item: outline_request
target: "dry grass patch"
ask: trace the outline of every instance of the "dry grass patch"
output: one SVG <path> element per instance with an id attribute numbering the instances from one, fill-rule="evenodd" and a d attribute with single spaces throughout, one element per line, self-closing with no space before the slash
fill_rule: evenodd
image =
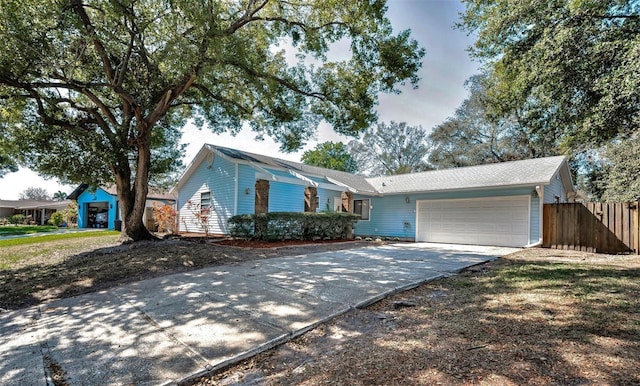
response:
<path id="1" fill-rule="evenodd" d="M 612 256 L 534 249 L 520 252 L 481 266 L 474 267 L 457 276 L 437 280 L 407 292 L 391 297 L 362 310 L 355 310 L 289 343 L 200 381 L 199 385 L 223 385 L 237 382 L 273 385 L 297 384 L 374 385 L 446 384 L 515 385 L 563 384 L 640 385 L 640 269 L 640 258 L 633 256 Z M 417 307 L 397 308 L 393 303 L 401 300 L 415 303 Z"/>

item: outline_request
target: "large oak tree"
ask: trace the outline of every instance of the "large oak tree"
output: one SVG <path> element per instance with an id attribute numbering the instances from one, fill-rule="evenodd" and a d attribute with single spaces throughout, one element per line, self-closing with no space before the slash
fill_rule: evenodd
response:
<path id="1" fill-rule="evenodd" d="M 479 37 L 470 52 L 493 68 L 497 81 L 488 93 L 492 98 L 492 113 L 504 116 L 520 111 L 523 125 L 540 134 L 555 133 L 564 149 L 578 151 L 597 147 L 612 141 L 624 140 L 634 136 L 640 125 L 640 2 L 624 0 L 544 0 L 540 1 L 522 0 L 462 0 L 467 5 L 461 26 Z"/>
<path id="2" fill-rule="evenodd" d="M 394 35 L 386 13 L 385 1 L 298 0 L 294 1 L 256 0 L 110 0 L 2 0 L 0 34 L 4 46 L 0 53 L 0 108 L 20 113 L 7 127 L 7 134 L 20 162 L 48 176 L 55 176 L 69 182 L 85 182 L 94 185 L 115 183 L 124 219 L 123 237 L 138 240 L 151 237 L 141 222 L 149 181 L 175 168 L 183 150 L 178 145 L 180 130 L 188 118 L 217 132 L 237 132 L 247 124 L 259 135 L 268 135 L 280 142 L 284 151 L 300 148 L 324 118 L 337 132 L 352 135 L 376 121 L 375 107 L 378 92 L 398 92 L 398 85 L 408 81 L 415 86 L 423 52 L 407 31 Z M 344 55 L 329 55 L 335 45 L 350 47 Z"/>

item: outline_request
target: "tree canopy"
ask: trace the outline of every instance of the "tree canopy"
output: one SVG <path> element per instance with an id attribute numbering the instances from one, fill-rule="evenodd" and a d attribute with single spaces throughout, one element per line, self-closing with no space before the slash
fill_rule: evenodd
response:
<path id="1" fill-rule="evenodd" d="M 637 131 L 640 124 L 640 79 L 637 75 L 640 71 L 640 3 L 636 1 L 616 0 L 589 1 L 585 0 L 562 0 L 534 1 L 508 0 L 503 1 L 463 0 L 467 7 L 460 26 L 479 37 L 471 49 L 472 55 L 482 60 L 493 68 L 497 81 L 488 92 L 491 99 L 492 113 L 504 117 L 517 112 L 523 125 L 539 135 L 551 134 L 559 138 L 562 148 L 577 150 L 594 148 L 613 140 L 624 140 Z"/>
<path id="2" fill-rule="evenodd" d="M 422 171 L 430 169 L 426 159 L 430 149 L 426 131 L 420 126 L 409 126 L 405 122 L 397 123 L 393 121 L 388 124 L 380 123 L 365 130 L 361 141 L 352 140 L 348 145 L 349 151 L 356 161 L 360 172 L 367 175 L 391 175 Z"/>
<path id="3" fill-rule="evenodd" d="M 46 201 L 51 199 L 51 197 L 46 189 L 39 187 L 29 187 L 19 194 L 19 200 L 29 200 Z"/>
<path id="4" fill-rule="evenodd" d="M 304 152 L 301 158 L 302 162 L 306 164 L 330 169 L 354 173 L 358 170 L 358 166 L 345 145 L 341 142 L 334 142 L 329 141 L 319 144 L 312 150 L 308 150 Z"/>
<path id="5" fill-rule="evenodd" d="M 606 201 L 635 201 L 640 199 L 640 136 L 614 144 L 610 144 L 604 151 L 606 159 L 601 173 L 606 174 L 608 177 L 601 180 L 602 199 Z"/>
<path id="6" fill-rule="evenodd" d="M 346 2 L 331 0 L 291 2 L 268 0 L 223 1 L 149 0 L 107 2 L 95 0 L 5 0 L 0 8 L 0 34 L 4 47 L 0 52 L 0 108 L 12 112 L 7 135 L 20 162 L 47 176 L 55 176 L 66 182 L 85 182 L 96 186 L 115 182 L 124 219 L 123 234 L 134 240 L 150 237 L 142 222 L 149 180 L 162 180 L 167 172 L 179 167 L 181 158 L 180 128 L 188 120 L 217 132 L 237 132 L 246 124 L 259 135 L 272 136 L 285 151 L 299 149 L 324 119 L 339 133 L 354 135 L 377 120 L 375 108 L 379 92 L 399 92 L 398 85 L 408 82 L 415 86 L 424 53 L 406 30 L 394 35 L 382 0 Z M 331 61 L 330 49 L 339 43 L 349 45 L 349 52 Z"/>
<path id="7" fill-rule="evenodd" d="M 465 84 L 470 94 L 447 120 L 434 128 L 428 136 L 433 146 L 429 155 L 429 163 L 433 166 L 439 168 L 446 168 L 468 166 L 481 164 L 547 156 L 557 154 L 557 142 L 554 136 L 541 136 L 531 132 L 529 128 L 520 123 L 519 117 L 515 114 L 511 114 L 504 118 L 498 117 L 492 117 L 487 113 L 490 109 L 487 92 L 493 80 L 492 73 L 487 70 L 468 79 Z"/>

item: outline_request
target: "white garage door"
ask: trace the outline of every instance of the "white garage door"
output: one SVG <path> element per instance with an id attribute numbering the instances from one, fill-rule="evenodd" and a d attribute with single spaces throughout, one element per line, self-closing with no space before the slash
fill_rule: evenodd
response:
<path id="1" fill-rule="evenodd" d="M 521 247 L 529 243 L 529 196 L 509 196 L 503 197 L 468 199 L 442 200 L 426 200 L 417 202 L 417 229 L 416 240 L 430 242 L 485 245 Z"/>

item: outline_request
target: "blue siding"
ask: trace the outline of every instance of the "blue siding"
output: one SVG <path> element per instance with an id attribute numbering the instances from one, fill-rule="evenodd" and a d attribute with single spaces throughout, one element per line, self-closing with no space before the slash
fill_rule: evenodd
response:
<path id="1" fill-rule="evenodd" d="M 90 192 L 89 188 L 80 194 L 77 200 L 78 204 L 78 228 L 85 228 L 89 227 L 88 218 L 88 206 L 99 205 L 104 206 L 108 211 L 108 229 L 115 230 L 115 225 L 117 205 L 117 197 L 110 194 L 98 187 L 95 192 Z"/>
<path id="2" fill-rule="evenodd" d="M 270 181 L 269 200 L 268 212 L 304 212 L 304 194 L 305 186 L 289 184 L 280 182 Z"/>
<path id="3" fill-rule="evenodd" d="M 562 181 L 558 172 L 552 179 L 550 184 L 544 187 L 544 203 L 555 203 L 555 196 L 559 196 L 559 202 L 563 203 L 567 202 L 567 197 L 563 187 Z"/>
<path id="4" fill-rule="evenodd" d="M 201 192 L 211 192 L 211 199 L 212 211 L 208 221 L 210 233 L 216 234 L 227 233 L 227 221 L 234 213 L 234 207 L 236 203 L 235 191 L 236 183 L 235 163 L 230 162 L 218 156 L 214 156 L 212 165 L 206 160 L 199 165 L 196 170 L 186 183 L 180 188 L 178 200 L 179 226 L 180 231 L 195 232 L 203 232 L 192 211 L 188 207 L 187 202 L 200 203 Z"/>
<path id="5" fill-rule="evenodd" d="M 530 220 L 530 243 L 534 243 L 538 241 L 542 236 L 540 232 L 541 223 L 540 202 L 540 198 L 536 197 L 531 197 Z"/>
<path id="6" fill-rule="evenodd" d="M 416 230 L 416 200 L 473 198 L 522 195 L 531 195 L 534 187 L 528 188 L 479 190 L 469 191 L 432 193 L 403 195 L 390 195 L 379 197 L 372 197 L 355 195 L 354 199 L 371 198 L 370 221 L 358 221 L 355 227 L 355 234 L 360 235 L 374 235 L 407 238 L 414 238 Z M 539 209 L 538 200 L 532 197 L 530 207 L 530 241 L 537 241 L 539 237 Z M 409 203 L 406 202 L 406 197 L 409 197 Z"/>
<path id="7" fill-rule="evenodd" d="M 341 198 L 342 192 L 338 191 L 331 190 L 319 188 L 318 187 L 317 192 L 319 200 L 319 205 L 316 212 L 329 211 L 335 211 L 334 204 L 334 198 Z"/>
<path id="8" fill-rule="evenodd" d="M 253 214 L 255 211 L 255 185 L 256 179 L 255 175 L 256 173 L 254 169 L 246 165 L 238 165 L 238 199 L 237 214 Z"/>

